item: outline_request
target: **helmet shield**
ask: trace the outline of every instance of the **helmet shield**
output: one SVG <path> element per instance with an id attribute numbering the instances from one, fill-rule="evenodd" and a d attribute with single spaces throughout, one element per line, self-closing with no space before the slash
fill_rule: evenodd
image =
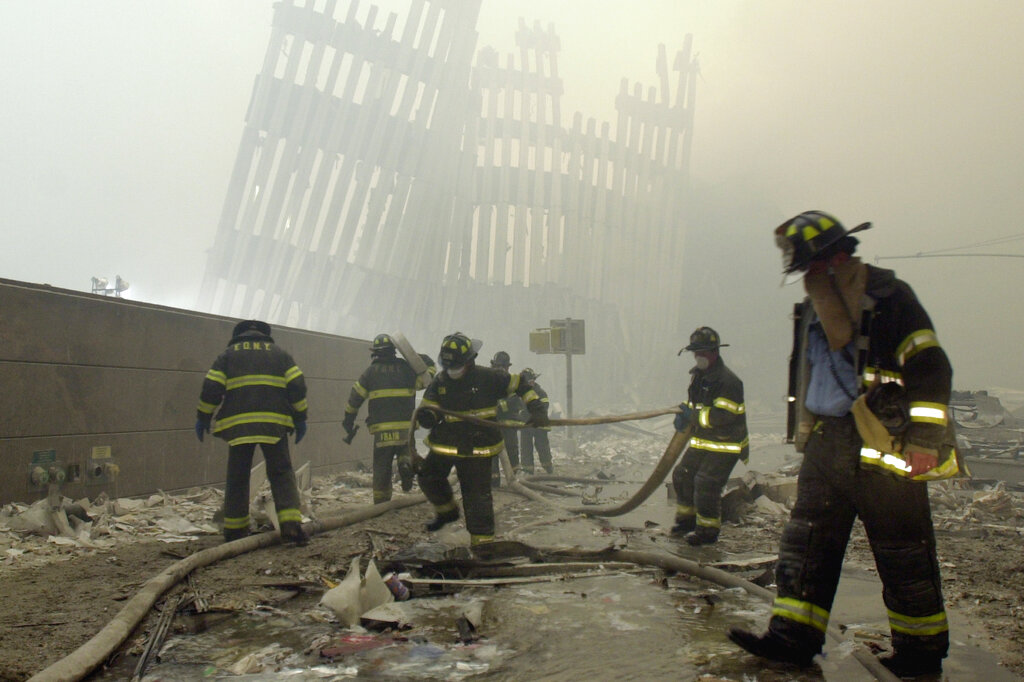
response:
<path id="1" fill-rule="evenodd" d="M 519 373 L 521 380 L 528 382 L 534 382 L 539 375 L 530 367 L 525 368 Z"/>

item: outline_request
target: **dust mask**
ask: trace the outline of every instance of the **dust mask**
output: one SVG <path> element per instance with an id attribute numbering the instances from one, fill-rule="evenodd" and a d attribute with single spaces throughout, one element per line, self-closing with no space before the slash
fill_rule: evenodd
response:
<path id="1" fill-rule="evenodd" d="M 702 370 L 707 370 L 710 365 L 710 361 L 707 357 L 699 356 L 695 356 L 695 365 L 697 369 Z"/>
<path id="2" fill-rule="evenodd" d="M 467 370 L 467 366 L 465 365 L 455 368 L 450 368 L 446 369 L 447 375 L 452 379 L 458 380 L 464 376 Z"/>

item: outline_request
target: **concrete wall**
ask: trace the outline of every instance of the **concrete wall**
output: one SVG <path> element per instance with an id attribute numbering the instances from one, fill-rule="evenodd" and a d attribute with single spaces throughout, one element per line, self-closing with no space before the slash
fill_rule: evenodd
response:
<path id="1" fill-rule="evenodd" d="M 15 501 L 30 502 L 45 495 L 48 487 L 31 481 L 34 460 L 49 469 L 49 451 L 54 451 L 56 467 L 69 475 L 59 491 L 67 497 L 94 497 L 104 490 L 111 496 L 131 496 L 224 482 L 227 444 L 209 436 L 200 444 L 194 434 L 195 410 L 204 374 L 227 343 L 237 320 L 116 298 L 0 279 L 0 503 Z M 306 377 L 310 415 L 308 434 L 300 445 L 291 447 L 295 467 L 309 461 L 314 470 L 352 468 L 359 459 L 369 462 L 370 444 L 363 428 L 352 446 L 344 445 L 341 421 L 349 390 L 369 360 L 367 341 L 275 326 L 273 336 L 294 358 Z"/>

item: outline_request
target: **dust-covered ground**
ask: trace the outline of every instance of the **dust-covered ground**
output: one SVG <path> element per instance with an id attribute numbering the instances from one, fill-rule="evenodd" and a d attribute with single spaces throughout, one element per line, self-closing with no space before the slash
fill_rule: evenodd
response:
<path id="1" fill-rule="evenodd" d="M 140 509 L 132 513 L 95 519 L 91 532 L 94 548 L 71 542 L 58 543 L 12 531 L 0 531 L 5 555 L 0 564 L 2 627 L 0 631 L 0 680 L 24 680 L 71 653 L 104 627 L 149 578 L 194 552 L 220 544 L 219 535 L 201 531 L 185 542 L 168 542 L 176 534 L 168 531 L 170 511 L 158 525 Z M 1024 509 L 1020 493 L 959 489 L 946 483 L 931 485 L 939 552 L 948 609 L 962 614 L 975 631 L 985 633 L 984 640 L 971 643 L 995 654 L 1005 668 L 1024 679 L 1024 659 L 1020 645 L 1024 632 L 1024 555 L 1020 548 Z M 317 536 L 307 547 L 273 545 L 195 570 L 192 585 L 210 604 L 241 608 L 259 603 L 263 597 L 260 586 L 276 579 L 291 583 L 323 584 L 323 579 L 338 580 L 344 575 L 353 556 L 393 552 L 427 539 L 422 525 L 434 515 L 428 504 L 417 504 Z M 752 504 L 743 506 L 739 522 L 727 523 L 717 548 L 723 554 L 775 553 L 786 513 L 767 513 Z M 369 489 L 356 487 L 349 476 L 341 485 L 336 479 L 313 483 L 312 515 L 321 518 L 369 505 Z M 605 457 L 600 468 L 564 457 L 558 473 L 585 478 L 615 470 L 616 446 L 612 444 L 596 454 Z M 508 491 L 496 492 L 499 535 L 512 531 L 504 519 L 513 518 L 525 499 Z M 157 612 L 155 608 L 131 635 L 119 656 L 132 657 L 139 653 L 156 624 Z M 152 507 L 173 510 L 208 529 L 199 519 L 211 506 L 192 508 L 166 496 Z M 858 524 L 846 558 L 873 567 L 868 545 Z M 620 448 L 626 458 L 636 457 L 637 447 L 634 442 Z M 186 589 L 184 583 L 169 590 L 168 595 Z M 652 528 L 648 532 L 664 534 L 664 528 Z M 207 495 L 194 492 L 185 500 Z"/>

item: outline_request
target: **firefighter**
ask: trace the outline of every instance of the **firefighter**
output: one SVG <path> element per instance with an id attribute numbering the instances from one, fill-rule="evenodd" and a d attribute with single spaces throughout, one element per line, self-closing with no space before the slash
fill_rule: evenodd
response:
<path id="1" fill-rule="evenodd" d="M 419 486 L 435 509 L 436 517 L 425 526 L 428 531 L 436 531 L 460 517 L 448 477 L 453 465 L 456 469 L 463 499 L 463 507 L 472 545 L 493 541 L 495 527 L 490 477 L 492 461 L 503 449 L 502 435 L 497 427 L 483 426 L 454 417 L 448 417 L 430 409 L 434 407 L 482 419 L 495 420 L 498 401 L 516 395 L 523 399 L 529 412 L 529 424 L 543 427 L 549 423 L 542 401 L 517 375 L 475 364 L 478 344 L 459 331 L 446 337 L 442 342 L 439 359 L 442 369 L 426 389 L 417 412 L 418 425 L 431 431 L 424 442 L 430 450 L 418 469 Z"/>
<path id="2" fill-rule="evenodd" d="M 948 650 L 949 637 L 926 482 L 951 476 L 959 471 L 948 410 L 952 371 L 929 317 L 910 287 L 892 272 L 865 264 L 853 255 L 859 240 L 851 235 L 870 227 L 869 222 L 847 231 L 833 215 L 808 210 L 776 228 L 776 242 L 783 251 L 785 273 L 802 273 L 807 298 L 796 307 L 787 437 L 803 455 L 796 504 L 783 531 L 776 571 L 777 594 L 766 634 L 760 636 L 734 627 L 728 637 L 756 656 L 808 666 L 822 648 L 846 548 L 855 519 L 860 517 L 874 555 L 890 625 L 893 652 L 880 661 L 898 677 L 938 674 Z"/>
<path id="3" fill-rule="evenodd" d="M 743 383 L 723 362 L 719 349 L 730 344 L 721 344 L 719 334 L 710 327 L 700 327 L 691 334 L 688 345 L 678 352 L 692 351 L 695 361 L 688 390 L 688 400 L 679 406 L 681 411 L 675 418 L 675 429 L 680 432 L 692 425 L 693 431 L 686 452 L 673 472 L 672 480 L 677 502 L 673 535 L 682 535 L 689 545 L 713 544 L 717 541 L 721 526 L 721 493 L 737 461 L 748 462 L 749 442 L 746 420 Z"/>
<path id="4" fill-rule="evenodd" d="M 249 477 L 256 445 L 261 448 L 277 514 L 282 539 L 296 545 L 305 545 L 309 540 L 303 528 L 299 493 L 289 453 L 287 435 L 294 432 L 297 445 L 306 433 L 307 412 L 306 387 L 303 375 L 290 354 L 275 344 L 269 324 L 256 320 L 248 320 L 237 323 L 227 347 L 216 359 L 205 377 L 197 410 L 196 435 L 201 442 L 209 431 L 228 442 L 229 447 L 224 506 L 224 541 L 236 540 L 249 535 Z"/>
<path id="5" fill-rule="evenodd" d="M 397 457 L 400 482 L 403 492 L 410 492 L 414 483 L 414 474 L 407 447 L 410 424 L 415 405 L 415 392 L 426 387 L 406 359 L 397 357 L 395 344 L 389 335 L 381 333 L 375 337 L 371 346 L 371 363 L 352 387 L 345 410 L 343 425 L 350 442 L 356 433 L 355 419 L 363 402 L 367 401 L 368 413 L 366 422 L 373 437 L 373 500 L 375 504 L 388 502 L 392 496 L 393 464 Z M 420 353 L 431 379 L 435 373 L 435 362 L 428 356 Z"/>
<path id="6" fill-rule="evenodd" d="M 553 468 L 549 436 L 550 426 L 532 428 L 528 427 L 521 430 L 521 459 L 523 470 L 529 474 L 534 474 L 534 462 L 533 453 L 535 444 L 538 454 L 540 463 L 544 470 L 549 474 L 553 473 Z M 549 407 L 549 399 L 546 392 L 535 380 L 541 376 L 528 367 L 519 372 L 520 381 L 528 385 L 542 402 L 546 413 Z"/>
<path id="7" fill-rule="evenodd" d="M 518 396 L 512 396 L 506 399 L 499 399 L 497 421 L 520 423 L 526 408 Z M 503 427 L 501 431 L 505 448 L 514 471 L 518 471 L 520 467 L 520 455 L 517 429 L 513 427 Z M 509 353 L 502 350 L 496 352 L 489 363 L 491 367 L 505 372 L 510 373 L 511 362 Z M 500 460 L 496 456 L 492 461 L 492 486 L 497 488 L 500 484 Z"/>

